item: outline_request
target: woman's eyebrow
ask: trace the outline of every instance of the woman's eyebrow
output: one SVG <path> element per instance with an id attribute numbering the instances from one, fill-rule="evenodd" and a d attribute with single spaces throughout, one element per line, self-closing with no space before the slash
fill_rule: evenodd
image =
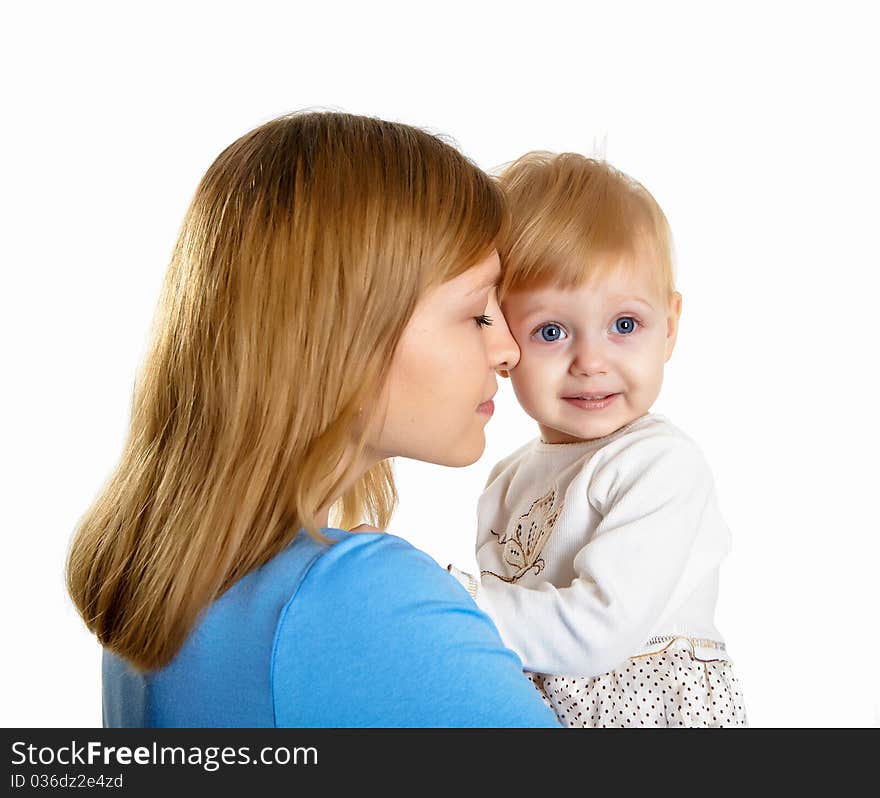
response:
<path id="1" fill-rule="evenodd" d="M 469 292 L 469 296 L 479 293 L 487 289 L 495 288 L 499 286 L 502 278 L 502 274 L 500 270 L 493 276 L 493 278 L 477 286 Z"/>

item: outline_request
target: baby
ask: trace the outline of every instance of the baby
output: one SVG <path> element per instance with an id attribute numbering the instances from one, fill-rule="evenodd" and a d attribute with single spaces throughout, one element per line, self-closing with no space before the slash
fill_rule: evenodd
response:
<path id="1" fill-rule="evenodd" d="M 674 350 L 682 297 L 674 288 L 670 236 L 666 218 L 649 191 L 608 164 L 569 153 L 532 152 L 511 164 L 499 178 L 509 200 L 513 218 L 509 237 L 498 247 L 505 270 L 499 294 L 506 319 L 521 350 L 520 363 L 509 373 L 518 401 L 539 426 L 540 436 L 494 465 L 478 505 L 477 578 L 449 567 L 494 621 L 505 643 L 519 655 L 530 678 L 564 725 L 580 727 L 745 726 L 747 721 L 739 684 L 714 620 L 720 564 L 730 547 L 730 533 L 719 511 L 711 472 L 697 444 L 663 416 L 649 412 L 660 391 L 665 364 Z"/>

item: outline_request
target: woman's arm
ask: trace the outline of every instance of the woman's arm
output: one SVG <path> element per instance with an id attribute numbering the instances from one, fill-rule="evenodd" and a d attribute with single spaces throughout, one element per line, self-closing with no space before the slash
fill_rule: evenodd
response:
<path id="1" fill-rule="evenodd" d="M 492 622 L 476 606 L 459 584 L 429 557 L 394 535 L 363 533 L 340 541 L 315 560 L 279 622 L 272 665 L 272 686 L 277 726 L 390 727 L 472 727 L 557 726 L 556 720 L 522 672 L 518 657 L 503 645 Z"/>

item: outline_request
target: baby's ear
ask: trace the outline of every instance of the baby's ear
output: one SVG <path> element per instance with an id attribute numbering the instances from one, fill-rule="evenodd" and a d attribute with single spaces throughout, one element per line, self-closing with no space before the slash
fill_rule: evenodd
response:
<path id="1" fill-rule="evenodd" d="M 670 298 L 667 316 L 667 330 L 664 362 L 667 362 L 672 355 L 677 337 L 679 319 L 682 311 L 682 295 L 676 291 Z"/>

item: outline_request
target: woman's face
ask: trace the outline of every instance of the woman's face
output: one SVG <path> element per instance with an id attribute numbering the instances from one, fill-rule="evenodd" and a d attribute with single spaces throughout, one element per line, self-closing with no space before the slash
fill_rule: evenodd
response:
<path id="1" fill-rule="evenodd" d="M 470 465 L 479 458 L 485 447 L 484 427 L 495 409 L 491 401 L 497 389 L 495 369 L 513 369 L 519 358 L 519 349 L 508 328 L 496 298 L 496 286 L 501 274 L 498 254 L 494 253 L 458 276 L 429 291 L 418 303 L 397 347 L 383 397 L 387 407 L 384 425 L 368 438 L 369 454 L 377 460 L 398 456 L 449 466 Z M 493 323 L 484 327 L 481 317 L 488 317 Z"/>

